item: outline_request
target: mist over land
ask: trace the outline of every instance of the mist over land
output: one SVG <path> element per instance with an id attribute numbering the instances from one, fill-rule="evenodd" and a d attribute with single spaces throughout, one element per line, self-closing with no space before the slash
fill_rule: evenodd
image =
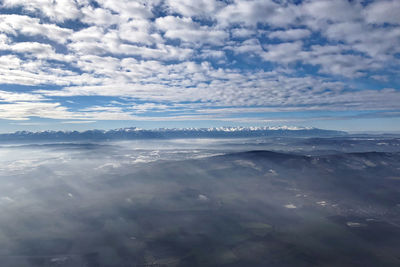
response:
<path id="1" fill-rule="evenodd" d="M 165 138 L 68 142 L 56 142 L 52 139 L 42 142 L 18 142 L 2 141 L 0 148 L 0 177 L 2 184 L 0 191 L 0 261 L 5 266 L 398 266 L 400 241 L 400 138 L 395 136 L 359 136 L 341 134 L 334 136 L 267 136 L 232 138 Z"/>
<path id="2" fill-rule="evenodd" d="M 355 266 L 363 267 L 400 266 L 400 0 L 28 0 L 0 0 L 0 267 L 137 267 L 141 266 L 176 267 Z"/>

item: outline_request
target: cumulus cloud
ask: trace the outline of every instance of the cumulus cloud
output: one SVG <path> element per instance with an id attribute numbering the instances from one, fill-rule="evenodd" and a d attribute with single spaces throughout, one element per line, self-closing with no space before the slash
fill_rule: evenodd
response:
<path id="1" fill-rule="evenodd" d="M 4 55 L 0 57 L 0 84 L 38 85 L 44 84 L 59 85 L 65 85 L 81 83 L 87 75 L 80 75 L 70 70 L 62 68 L 62 66 L 58 66 L 51 64 L 45 60 L 23 59 L 15 55 Z"/>
<path id="2" fill-rule="evenodd" d="M 262 53 L 262 57 L 264 60 L 271 61 L 286 63 L 289 63 L 295 61 L 299 59 L 297 55 L 302 51 L 302 42 L 298 41 L 296 42 L 290 42 L 270 45 L 266 45 L 265 47 L 267 51 L 264 53 Z"/>
<path id="3" fill-rule="evenodd" d="M 216 18 L 222 26 L 226 26 L 236 23 L 249 26 L 255 26 L 259 23 L 264 24 L 268 24 L 277 27 L 281 27 L 289 25 L 296 20 L 295 11 L 291 5 L 281 5 L 271 0 L 256 0 L 252 1 L 235 1 L 231 4 L 226 6 L 216 14 Z"/>
<path id="4" fill-rule="evenodd" d="M 269 38 L 275 38 L 283 40 L 297 40 L 305 38 L 310 36 L 311 34 L 310 30 L 304 29 L 288 29 L 290 30 L 282 31 L 276 31 L 272 32 L 269 34 Z"/>
<path id="5" fill-rule="evenodd" d="M 29 101 L 41 101 L 45 99 L 42 95 L 33 94 L 27 93 L 18 93 L 14 92 L 2 91 L 0 89 L 0 102 L 10 102 Z"/>
<path id="6" fill-rule="evenodd" d="M 168 11 L 172 13 L 176 12 L 186 17 L 198 17 L 213 18 L 216 12 L 226 5 L 222 1 L 212 0 L 199 0 L 195 1 L 177 0 L 167 0 L 165 6 Z"/>
<path id="7" fill-rule="evenodd" d="M 3 0 L 3 7 L 21 7 L 25 10 L 32 13 L 37 13 L 50 19 L 53 21 L 60 22 L 67 20 L 76 19 L 80 14 L 80 12 L 77 5 L 77 1 L 65 0 L 59 0 L 55 1 L 51 0 L 32 0 L 28 1 L 20 0 Z"/>
<path id="8" fill-rule="evenodd" d="M 395 0 L 384 0 L 382 1 L 378 1 L 374 2 L 367 6 L 367 7 L 363 12 L 368 23 L 377 24 L 382 24 L 387 23 L 400 25 L 400 18 L 398 12 L 400 9 L 400 2 Z"/>
<path id="9" fill-rule="evenodd" d="M 222 30 L 217 30 L 207 26 L 201 26 L 190 18 L 181 18 L 170 16 L 159 18 L 156 20 L 156 24 L 161 30 L 165 32 L 164 36 L 171 39 L 179 39 L 185 42 L 198 43 L 205 43 L 217 45 L 221 45 L 225 42 L 223 41 L 228 37 L 228 33 Z"/>
<path id="10" fill-rule="evenodd" d="M 119 27 L 119 37 L 124 40 L 135 43 L 141 43 L 146 45 L 150 45 L 160 43 L 164 43 L 164 41 L 160 34 L 155 32 L 152 30 L 153 26 L 151 24 L 148 20 L 132 20 L 126 23 L 121 23 Z"/>
<path id="11" fill-rule="evenodd" d="M 4 0 L 2 6 L 9 13 L 22 9 L 21 13 L 0 15 L 0 86 L 1 118 L 14 119 L 26 119 L 31 116 L 89 121 L 100 119 L 142 119 L 149 112 L 165 112 L 172 119 L 186 119 L 202 116 L 209 119 L 220 118 L 244 109 L 260 113 L 284 110 L 343 110 L 398 109 L 400 104 L 398 83 L 400 43 L 399 2 L 387 0 L 366 2 L 341 0 L 308 0 L 295 4 L 291 1 L 254 0 L 232 1 L 203 0 L 195 1 L 160 1 L 97 0 L 95 5 L 87 0 L 35 1 Z M 88 107 L 76 102 L 72 106 L 71 97 L 104 97 L 103 102 Z M 12 85 L 29 86 L 26 92 L 13 91 Z M 368 85 L 371 80 L 379 85 L 372 89 Z M 111 102 L 116 99 L 124 102 L 124 105 Z"/>
<path id="12" fill-rule="evenodd" d="M 112 0 L 98 0 L 97 2 L 102 6 L 113 11 L 117 13 L 122 17 L 127 19 L 134 18 L 139 18 L 146 19 L 151 18 L 154 16 L 152 12 L 152 8 L 160 2 L 159 0 L 139 0 L 135 1 L 125 0 L 116 1 Z"/>
<path id="13" fill-rule="evenodd" d="M 72 32 L 72 30 L 67 28 L 62 28 L 54 24 L 42 23 L 41 24 L 40 19 L 22 15 L 10 14 L 12 15 L 0 15 L 0 32 L 8 34 L 15 36 L 23 35 L 32 36 L 40 36 L 51 40 L 56 42 L 65 43 L 68 37 Z"/>
<path id="14" fill-rule="evenodd" d="M 68 114 L 68 111 L 58 103 L 34 102 L 20 102 L 16 102 L 8 104 L 0 104 L 0 119 L 19 120 L 26 120 L 30 117 L 41 117 L 57 119 L 61 119 L 66 117 L 66 115 L 75 116 L 72 114 Z"/>
<path id="15" fill-rule="evenodd" d="M 254 29 L 244 28 L 233 28 L 231 31 L 232 37 L 235 38 L 247 38 L 255 34 L 256 33 Z"/>
<path id="16" fill-rule="evenodd" d="M 82 22 L 86 23 L 90 25 L 95 25 L 99 26 L 106 27 L 113 25 L 117 25 L 121 22 L 121 17 L 115 14 L 113 14 L 111 10 L 102 8 L 95 8 L 91 6 L 85 6 L 81 8 L 82 16 Z"/>

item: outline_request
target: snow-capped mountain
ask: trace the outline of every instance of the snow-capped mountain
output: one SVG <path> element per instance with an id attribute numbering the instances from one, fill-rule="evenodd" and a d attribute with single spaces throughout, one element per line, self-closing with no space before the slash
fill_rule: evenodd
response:
<path id="1" fill-rule="evenodd" d="M 234 138 L 280 136 L 298 137 L 321 136 L 342 136 L 347 134 L 346 132 L 320 129 L 316 128 L 288 126 L 265 126 L 261 127 L 226 127 L 204 128 L 172 128 L 144 129 L 133 127 L 108 130 L 90 130 L 81 132 L 77 131 L 43 131 L 39 132 L 19 131 L 14 133 L 0 134 L 0 141 L 15 141 L 36 140 L 40 141 L 51 140 L 67 141 L 80 140 L 108 140 L 141 139 L 150 139 L 197 138 Z"/>

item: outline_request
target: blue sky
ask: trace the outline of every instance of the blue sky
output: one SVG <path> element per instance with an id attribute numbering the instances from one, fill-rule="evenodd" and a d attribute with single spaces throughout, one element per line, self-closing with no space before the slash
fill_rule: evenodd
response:
<path id="1" fill-rule="evenodd" d="M 28 130 L 114 128 L 135 126 L 143 128 L 284 125 L 309 126 L 354 131 L 400 131 L 400 1 L 391 0 L 371 1 L 352 0 L 319 1 L 271 0 L 227 1 L 205 0 L 92 1 L 84 0 L 2 0 L 0 14 L 0 132 Z"/>

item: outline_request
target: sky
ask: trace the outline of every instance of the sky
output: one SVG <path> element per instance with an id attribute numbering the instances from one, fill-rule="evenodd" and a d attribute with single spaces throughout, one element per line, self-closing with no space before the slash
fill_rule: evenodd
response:
<path id="1" fill-rule="evenodd" d="M 146 1 L 108 0 L 0 0 L 0 133 L 21 130 L 67 130 L 106 129 L 124 127 L 156 128 L 164 127 L 266 126 L 289 125 L 353 131 L 400 131 L 400 0 L 337 0 L 333 1 L 317 0 L 150 0 Z"/>

